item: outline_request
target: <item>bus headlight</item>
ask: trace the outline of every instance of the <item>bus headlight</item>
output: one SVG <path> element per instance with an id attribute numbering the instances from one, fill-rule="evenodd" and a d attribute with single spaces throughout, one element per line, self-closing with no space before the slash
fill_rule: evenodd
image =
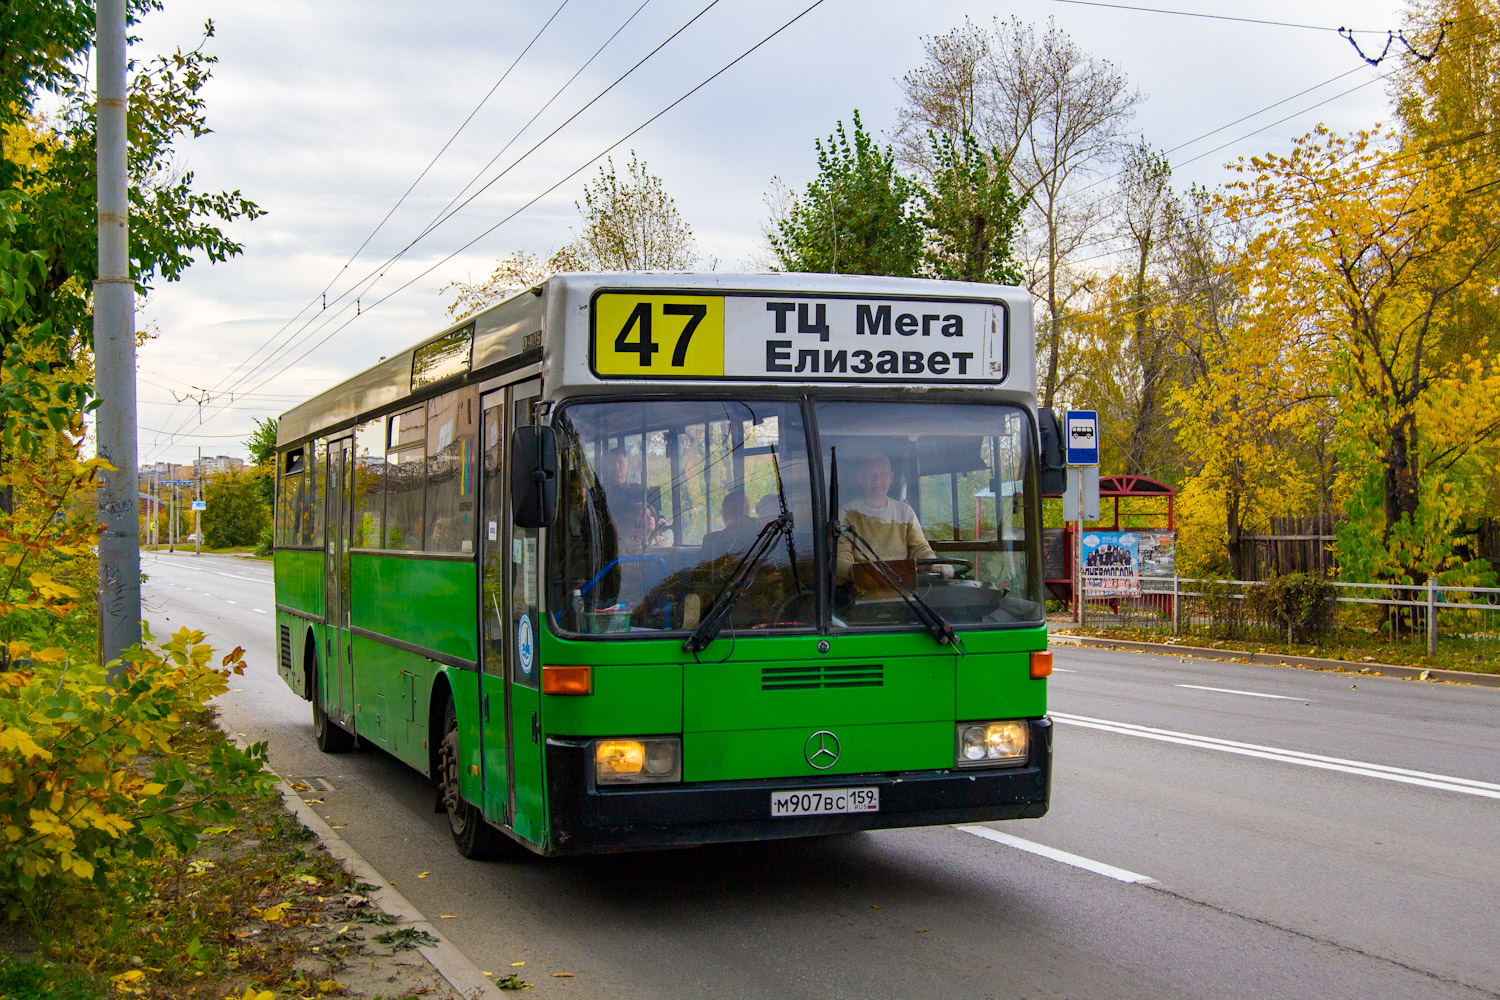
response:
<path id="1" fill-rule="evenodd" d="M 679 738 L 651 738 L 647 739 L 608 739 L 596 741 L 594 748 L 596 783 L 602 785 L 645 783 L 678 782 L 682 781 L 682 765 L 681 742 Z"/>
<path id="2" fill-rule="evenodd" d="M 1025 761 L 1028 751 L 1028 727 L 1024 721 L 1001 721 L 996 722 L 962 723 L 957 726 L 956 761 L 957 766 L 973 766 L 1020 763 Z"/>

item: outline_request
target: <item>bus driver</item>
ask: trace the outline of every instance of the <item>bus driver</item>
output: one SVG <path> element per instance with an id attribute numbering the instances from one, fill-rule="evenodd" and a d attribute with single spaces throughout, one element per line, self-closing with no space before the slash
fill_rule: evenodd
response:
<path id="1" fill-rule="evenodd" d="M 856 467 L 856 481 L 861 491 L 861 497 L 842 505 L 839 519 L 854 530 L 880 558 L 887 561 L 933 559 L 936 554 L 926 539 L 914 509 L 905 501 L 888 496 L 895 479 L 889 456 L 878 451 L 864 457 Z M 841 583 L 851 580 L 853 562 L 866 561 L 861 553 L 858 558 L 850 537 L 840 536 L 836 566 L 836 580 Z M 944 577 L 953 577 L 953 566 L 938 563 L 931 570 Z"/>

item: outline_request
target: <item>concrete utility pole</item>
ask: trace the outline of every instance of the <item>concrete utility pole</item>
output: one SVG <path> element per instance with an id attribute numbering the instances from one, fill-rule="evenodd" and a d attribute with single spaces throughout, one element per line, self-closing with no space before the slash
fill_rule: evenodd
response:
<path id="1" fill-rule="evenodd" d="M 99 541 L 99 640 L 103 661 L 117 659 L 122 651 L 141 642 L 140 569 L 136 429 L 137 418 L 133 284 L 129 271 L 126 147 L 126 33 L 125 0 L 98 0 L 96 12 L 97 119 L 98 277 L 93 286 L 96 391 L 100 402 L 96 427 L 97 453 L 115 468 L 103 474 L 103 485 L 98 496 L 98 513 L 105 529 Z M 116 679 L 120 670 L 110 670 L 110 680 Z"/>

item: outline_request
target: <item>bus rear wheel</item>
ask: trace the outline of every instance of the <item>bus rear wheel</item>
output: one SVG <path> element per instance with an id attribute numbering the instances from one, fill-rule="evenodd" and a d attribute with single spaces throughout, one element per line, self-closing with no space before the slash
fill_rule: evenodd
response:
<path id="1" fill-rule="evenodd" d="M 492 858 L 499 854 L 505 836 L 486 821 L 480 810 L 463 798 L 460 791 L 461 758 L 458 727 L 454 705 L 450 699 L 447 705 L 444 719 L 443 738 L 439 748 L 440 772 L 439 777 L 442 803 L 448 816 L 451 835 L 460 854 L 467 859 L 480 860 Z"/>
<path id="2" fill-rule="evenodd" d="M 316 744 L 322 752 L 332 754 L 349 752 L 354 746 L 354 737 L 330 719 L 323 702 L 323 679 L 315 647 L 308 651 L 311 661 L 309 671 L 314 732 Z"/>

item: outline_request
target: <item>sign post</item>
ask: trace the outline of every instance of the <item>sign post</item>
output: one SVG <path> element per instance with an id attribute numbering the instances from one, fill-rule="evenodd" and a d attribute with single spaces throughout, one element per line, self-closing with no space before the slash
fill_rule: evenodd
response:
<path id="1" fill-rule="evenodd" d="M 1077 498 L 1077 525 L 1074 580 L 1075 620 L 1082 627 L 1085 617 L 1085 592 L 1083 531 L 1086 512 L 1092 511 L 1094 518 L 1098 517 L 1098 490 L 1099 440 L 1097 411 L 1068 410 L 1065 419 L 1066 461 Z M 1088 495 L 1091 482 L 1093 495 Z M 1092 472 L 1092 476 L 1083 474 L 1087 470 Z"/>

